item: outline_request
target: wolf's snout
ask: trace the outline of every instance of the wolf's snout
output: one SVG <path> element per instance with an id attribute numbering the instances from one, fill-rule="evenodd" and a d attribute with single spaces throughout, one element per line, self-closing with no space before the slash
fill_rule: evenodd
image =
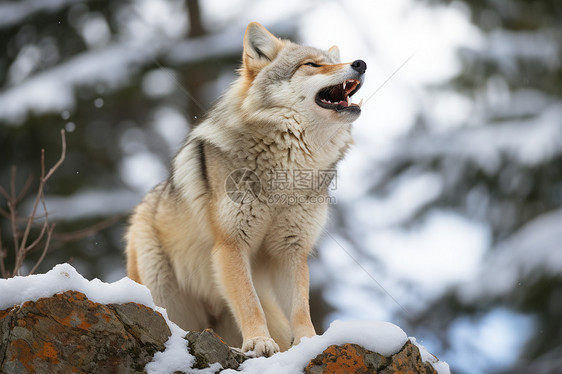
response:
<path id="1" fill-rule="evenodd" d="M 362 60 L 355 60 L 351 65 L 352 68 L 360 74 L 363 74 L 366 70 L 367 66 L 365 62 Z"/>

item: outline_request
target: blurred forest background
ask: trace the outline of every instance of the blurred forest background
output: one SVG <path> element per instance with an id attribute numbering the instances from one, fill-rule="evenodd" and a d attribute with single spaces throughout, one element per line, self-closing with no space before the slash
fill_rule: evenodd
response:
<path id="1" fill-rule="evenodd" d="M 44 187 L 50 222 L 56 223 L 49 252 L 37 272 L 47 271 L 56 263 L 68 261 L 86 277 L 113 281 L 125 275 L 122 237 L 128 212 L 152 186 L 167 176 L 167 165 L 182 141 L 233 78 L 240 62 L 243 32 L 249 21 L 259 21 L 279 36 L 323 48 L 338 44 L 345 61 L 361 58 L 368 63 L 367 82 L 357 97 L 369 98 L 355 127 L 356 145 L 340 166 L 330 224 L 311 263 L 314 320 L 320 331 L 336 318 L 385 319 L 398 324 L 459 373 L 562 373 L 562 1 L 491 0 L 297 1 L 139 0 L 115 1 L 83 0 L 16 0 L 0 2 L 0 186 L 10 191 L 14 164 L 16 168 L 15 189 L 22 190 L 29 175 L 34 175 L 29 194 L 17 206 L 22 226 L 31 209 L 40 171 L 40 150 L 45 147 L 47 168 L 59 159 L 61 146 L 60 129 L 66 129 L 67 158 Z M 14 261 L 12 230 L 6 198 L 0 195 L 0 233 L 5 263 L 9 270 Z M 42 252 L 31 252 L 21 272 L 26 274 Z"/>

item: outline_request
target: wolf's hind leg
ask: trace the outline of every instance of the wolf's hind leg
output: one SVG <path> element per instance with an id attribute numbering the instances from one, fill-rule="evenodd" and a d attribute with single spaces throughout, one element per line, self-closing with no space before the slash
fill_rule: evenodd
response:
<path id="1" fill-rule="evenodd" d="M 166 309 L 170 320 L 179 325 L 183 329 L 191 331 L 200 331 L 209 326 L 208 321 L 208 316 L 202 302 L 185 291 L 180 289 L 173 269 L 167 256 L 157 248 L 147 249 L 141 255 L 139 254 L 140 272 L 143 282 L 150 290 L 154 299 L 155 304 Z"/>
<path id="2" fill-rule="evenodd" d="M 166 253 L 162 251 L 158 234 L 151 222 L 151 208 L 148 204 L 139 206 L 132 220 L 132 224 L 127 235 L 127 256 L 129 276 L 148 287 L 154 300 L 155 304 L 166 309 L 170 319 L 184 329 L 189 330 L 201 330 L 208 327 L 208 318 L 204 307 L 201 302 L 184 291 L 180 289 L 174 270 Z"/>
<path id="3" fill-rule="evenodd" d="M 234 317 L 228 308 L 225 308 L 219 318 L 215 320 L 211 326 L 216 333 L 227 342 L 228 345 L 234 347 L 242 347 L 242 336 L 239 328 Z"/>

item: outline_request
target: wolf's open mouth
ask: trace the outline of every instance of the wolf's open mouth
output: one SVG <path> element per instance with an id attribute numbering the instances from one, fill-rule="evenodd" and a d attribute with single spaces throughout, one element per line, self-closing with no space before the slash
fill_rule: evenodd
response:
<path id="1" fill-rule="evenodd" d="M 352 103 L 350 99 L 359 89 L 361 85 L 360 80 L 350 79 L 339 84 L 321 89 L 316 96 L 316 103 L 323 108 L 337 110 L 335 111 L 351 110 L 355 111 L 360 109 L 362 101 L 358 104 Z"/>

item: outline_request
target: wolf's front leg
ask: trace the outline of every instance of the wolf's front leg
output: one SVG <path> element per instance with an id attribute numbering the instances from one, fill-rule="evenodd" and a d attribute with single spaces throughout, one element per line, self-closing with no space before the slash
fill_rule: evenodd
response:
<path id="1" fill-rule="evenodd" d="M 308 252 L 302 252 L 294 263 L 294 280 L 293 303 L 291 317 L 291 326 L 294 338 L 293 343 L 294 345 L 298 344 L 303 337 L 311 337 L 316 335 L 315 330 L 310 317 L 309 296 L 309 272 L 307 260 L 308 260 Z"/>
<path id="2" fill-rule="evenodd" d="M 236 245 L 218 244 L 213 251 L 214 262 L 218 283 L 241 330 L 243 339 L 242 351 L 254 351 L 257 356 L 270 356 L 279 351 L 279 347 L 270 336 L 267 326 L 265 315 L 252 282 L 249 260 L 246 250 Z"/>

